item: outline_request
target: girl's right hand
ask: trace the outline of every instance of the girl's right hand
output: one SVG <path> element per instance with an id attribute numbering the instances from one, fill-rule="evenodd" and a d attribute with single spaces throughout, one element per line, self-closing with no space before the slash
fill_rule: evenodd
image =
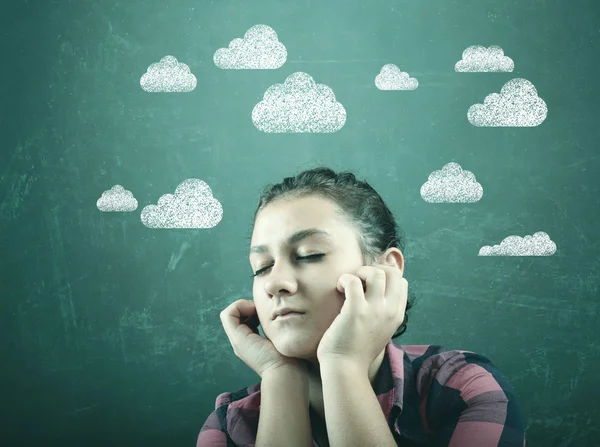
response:
<path id="1" fill-rule="evenodd" d="M 258 331 L 259 321 L 253 300 L 241 299 L 232 303 L 220 313 L 221 322 L 237 357 L 252 369 L 262 378 L 266 372 L 271 372 L 281 367 L 299 368 L 306 373 L 306 364 L 301 360 L 291 357 L 287 357 L 279 353 L 271 341 L 261 336 Z"/>

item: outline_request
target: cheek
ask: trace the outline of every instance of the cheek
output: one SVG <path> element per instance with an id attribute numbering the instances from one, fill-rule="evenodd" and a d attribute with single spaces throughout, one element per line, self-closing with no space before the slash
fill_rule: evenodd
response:
<path id="1" fill-rule="evenodd" d="M 343 292 L 341 293 L 337 293 L 335 297 L 332 301 L 333 301 L 332 307 L 334 307 L 338 310 L 338 314 L 344 304 L 346 300 L 345 294 Z"/>
<path id="2" fill-rule="evenodd" d="M 323 320 L 328 320 L 330 324 L 340 313 L 345 300 L 344 294 L 333 297 L 322 306 L 319 318 Z"/>
<path id="3" fill-rule="evenodd" d="M 271 321 L 271 314 L 269 310 L 259 302 L 255 301 L 255 305 L 258 317 L 261 324 L 261 325 L 265 324 L 269 321 Z"/>

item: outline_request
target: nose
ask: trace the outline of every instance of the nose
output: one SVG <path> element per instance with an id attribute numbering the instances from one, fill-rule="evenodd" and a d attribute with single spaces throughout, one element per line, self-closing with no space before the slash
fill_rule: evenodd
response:
<path id="1" fill-rule="evenodd" d="M 277 270 L 273 267 L 271 268 L 271 272 L 268 279 L 265 283 L 265 290 L 271 297 L 277 295 L 292 294 L 296 293 L 297 287 L 297 282 L 291 272 L 280 266 Z"/>

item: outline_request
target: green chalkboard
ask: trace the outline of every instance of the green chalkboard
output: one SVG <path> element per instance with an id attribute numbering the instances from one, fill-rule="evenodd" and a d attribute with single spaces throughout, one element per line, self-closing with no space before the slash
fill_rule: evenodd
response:
<path id="1" fill-rule="evenodd" d="M 3 445 L 120 446 L 192 446 L 219 393 L 254 384 L 260 379 L 233 354 L 218 315 L 233 300 L 252 297 L 252 271 L 248 258 L 253 216 L 262 187 L 315 166 L 351 171 L 368 182 L 383 196 L 406 236 L 405 275 L 419 299 L 400 344 L 437 344 L 487 355 L 513 383 L 526 417 L 528 446 L 590 446 L 600 444 L 600 408 L 596 386 L 600 361 L 598 333 L 600 273 L 598 147 L 598 54 L 600 9 L 592 0 L 503 2 L 484 0 L 280 2 L 274 1 L 68 1 L 40 2 L 8 0 L 0 16 L 2 71 L 0 75 L 0 372 Z M 162 211 L 185 201 L 187 190 L 213 205 L 210 211 L 174 224 Z"/>

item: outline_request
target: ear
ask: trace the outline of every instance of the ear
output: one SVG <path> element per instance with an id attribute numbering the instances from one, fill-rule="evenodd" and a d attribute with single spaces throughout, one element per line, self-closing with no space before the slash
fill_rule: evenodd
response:
<path id="1" fill-rule="evenodd" d="M 379 263 L 384 265 L 395 266 L 399 268 L 402 274 L 404 269 L 404 258 L 402 253 L 399 249 L 395 247 L 391 247 L 378 259 Z"/>

